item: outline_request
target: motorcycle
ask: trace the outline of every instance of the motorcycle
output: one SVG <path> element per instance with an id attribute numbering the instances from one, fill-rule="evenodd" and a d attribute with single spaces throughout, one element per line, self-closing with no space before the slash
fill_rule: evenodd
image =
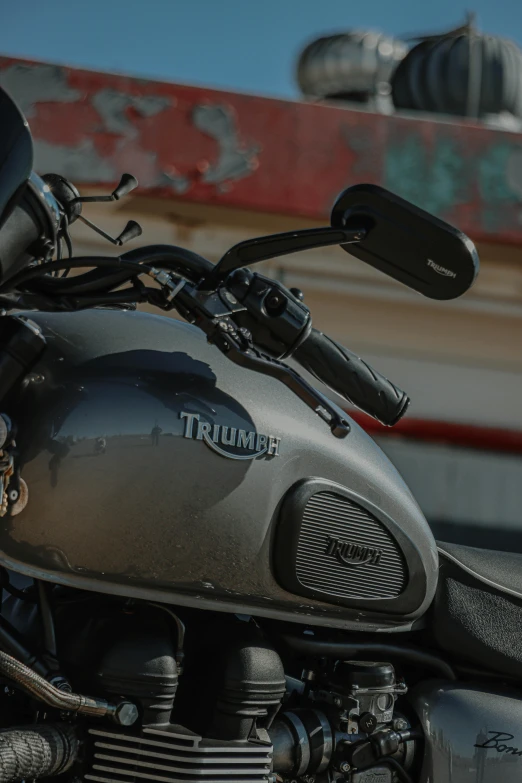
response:
<path id="1" fill-rule="evenodd" d="M 62 175 L 34 175 L 30 129 L 13 101 L 0 92 L 0 307 L 0 555 L 3 599 L 0 620 L 0 783 L 42 778 L 103 783 L 205 781 L 212 783 L 394 783 L 487 783 L 519 780 L 522 768 L 522 577 L 521 556 L 435 542 L 424 516 L 399 474 L 370 437 L 342 409 L 301 375 L 296 366 L 389 427 L 407 411 L 408 396 L 351 352 L 315 329 L 302 294 L 250 269 L 258 262 L 299 250 L 335 245 L 429 298 L 450 300 L 463 294 L 473 283 L 480 263 L 472 242 L 457 230 L 381 188 L 364 184 L 346 189 L 335 202 L 329 226 L 248 240 L 230 249 L 216 265 L 181 247 L 154 245 L 107 257 L 73 257 L 69 226 L 81 219 L 118 247 L 142 232 L 134 220 L 114 239 L 82 216 L 84 203 L 120 200 L 138 184 L 127 173 L 110 196 L 84 197 Z M 137 311 L 137 303 L 179 313 L 185 322 Z M 93 459 L 103 431 L 103 459 Z"/>

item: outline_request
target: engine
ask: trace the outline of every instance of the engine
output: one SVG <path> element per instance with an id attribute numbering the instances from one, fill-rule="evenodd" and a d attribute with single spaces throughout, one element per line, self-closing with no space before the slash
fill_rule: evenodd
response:
<path id="1" fill-rule="evenodd" d="M 77 691 L 113 701 L 124 699 L 137 707 L 140 716 L 130 727 L 78 716 L 74 725 L 82 738 L 82 750 L 68 774 L 75 779 L 100 783 L 173 783 L 203 779 L 210 783 L 270 781 L 332 781 L 393 783 L 395 767 L 401 771 L 412 765 L 416 743 L 408 722 L 394 707 L 407 688 L 390 663 L 340 659 L 290 653 L 276 628 L 265 629 L 249 617 L 184 610 L 182 617 L 163 604 L 104 598 L 55 587 L 56 633 L 61 677 Z M 4 603 L 4 615 L 27 637 L 32 634 L 37 645 L 38 625 L 31 602 L 10 599 Z"/>
<path id="2" fill-rule="evenodd" d="M 383 782 L 392 780 L 388 756 L 402 766 L 411 767 L 415 743 L 406 741 L 410 735 L 408 722 L 394 711 L 396 699 L 407 691 L 405 684 L 397 681 L 393 665 L 386 663 L 359 661 L 338 661 L 317 677 L 311 669 L 303 671 L 301 680 L 288 678 L 284 706 L 270 731 L 274 752 L 274 769 L 281 778 L 301 778 L 308 780 L 326 775 L 325 779 L 363 780 L 378 780 Z"/>

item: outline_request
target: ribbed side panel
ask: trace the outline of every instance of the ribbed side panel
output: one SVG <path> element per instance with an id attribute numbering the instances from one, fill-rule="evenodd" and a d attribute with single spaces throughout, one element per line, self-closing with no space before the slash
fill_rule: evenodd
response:
<path id="1" fill-rule="evenodd" d="M 106 731 L 98 729 L 90 729 L 89 733 L 93 744 L 91 751 L 91 763 L 83 779 L 100 783 L 143 783 L 170 783 L 199 780 L 208 783 L 224 783 L 229 780 L 235 783 L 254 783 L 258 781 L 267 781 L 270 773 L 272 753 L 271 746 L 244 743 L 235 745 L 203 739 L 194 735 L 146 729 L 139 735 Z"/>
<path id="2" fill-rule="evenodd" d="M 333 493 L 319 492 L 311 497 L 305 508 L 296 555 L 296 572 L 298 580 L 304 587 L 342 598 L 371 599 L 396 598 L 403 591 L 406 580 L 405 564 L 399 548 L 384 526 L 367 511 L 349 500 Z"/>

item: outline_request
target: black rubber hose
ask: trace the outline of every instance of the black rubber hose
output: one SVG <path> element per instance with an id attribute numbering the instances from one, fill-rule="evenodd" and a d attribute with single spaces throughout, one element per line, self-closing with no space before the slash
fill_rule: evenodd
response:
<path id="1" fill-rule="evenodd" d="M 107 306 L 123 304 L 135 304 L 149 301 L 149 297 L 160 292 L 156 289 L 147 287 L 140 289 L 134 288 L 88 296 L 69 296 L 59 299 L 70 304 L 76 310 L 86 309 L 99 306 Z"/>
<path id="2" fill-rule="evenodd" d="M 69 769 L 77 758 L 79 746 L 79 740 L 73 727 L 66 724 L 46 724 L 22 727 L 0 731 L 0 783 L 17 783 L 18 781 L 45 778 L 63 773 Z"/>
<path id="3" fill-rule="evenodd" d="M 455 681 L 457 677 L 452 667 L 442 659 L 435 655 L 417 648 L 382 642 L 332 642 L 310 638 L 295 636 L 288 634 L 284 634 L 279 637 L 285 646 L 293 651 L 303 655 L 349 660 L 354 660 L 358 656 L 368 654 L 385 658 L 390 657 L 402 659 L 420 667 L 438 671 L 444 678 Z"/>
<path id="4" fill-rule="evenodd" d="M 180 247 L 167 245 L 152 245 L 132 250 L 119 257 L 122 264 L 129 263 L 145 264 L 167 269 L 186 278 L 196 284 L 213 269 L 213 263 L 193 252 Z M 66 280 L 62 278 L 55 278 L 48 275 L 37 278 L 31 284 L 31 288 L 50 294 L 70 295 L 103 292 L 114 288 L 123 284 L 133 277 L 133 273 L 124 269 L 92 269 L 85 273 Z M 80 257 L 73 259 L 76 267 L 81 266 L 87 267 L 92 265 L 96 259 L 92 257 Z M 68 261 L 62 261 L 61 264 L 66 265 Z"/>
<path id="5" fill-rule="evenodd" d="M 23 270 L 11 278 L 7 283 L 0 286 L 0 291 L 13 290 L 23 286 L 27 287 L 27 283 L 53 272 L 75 268 L 82 268 L 90 266 L 114 270 L 123 271 L 130 273 L 130 277 L 151 271 L 145 265 L 141 265 L 134 262 L 126 261 L 118 257 L 80 257 L 62 261 L 56 261 L 48 262 Z M 59 283 L 62 279 L 54 277 L 55 283 Z M 49 276 L 49 280 L 54 279 Z"/>
<path id="6" fill-rule="evenodd" d="M 9 572 L 2 566 L 0 566 L 0 583 L 1 587 L 14 597 L 24 601 L 35 603 L 37 599 L 33 594 L 32 598 L 28 593 L 13 586 L 10 582 Z"/>
<path id="7" fill-rule="evenodd" d="M 36 657 L 30 650 L 26 648 L 21 638 L 19 633 L 4 617 L 0 616 L 0 647 L 4 648 L 15 659 L 21 662 L 39 675 L 45 678 L 50 675 L 49 667 Z"/>
<path id="8" fill-rule="evenodd" d="M 187 249 L 173 245 L 151 245 L 129 251 L 121 256 L 121 261 L 145 263 L 149 266 L 156 266 L 167 269 L 186 278 L 195 283 L 199 281 L 214 269 L 214 264 L 207 259 Z"/>
<path id="9" fill-rule="evenodd" d="M 386 757 L 382 759 L 380 763 L 391 768 L 392 774 L 394 771 L 398 779 L 402 783 L 413 783 L 413 780 L 406 770 L 404 768 L 395 758 Z"/>
<path id="10" fill-rule="evenodd" d="M 114 271 L 110 269 L 96 268 L 67 279 L 54 277 L 46 275 L 31 282 L 31 290 L 41 291 L 49 294 L 60 295 L 86 294 L 109 290 L 130 280 L 135 275 L 131 272 L 118 270 Z M 85 267 L 89 266 L 87 257 Z"/>
<path id="11" fill-rule="evenodd" d="M 46 651 L 55 659 L 57 658 L 57 649 L 56 638 L 53 615 L 50 600 L 50 585 L 38 579 L 37 585 L 39 600 L 40 615 L 43 626 L 43 631 L 44 643 Z"/>

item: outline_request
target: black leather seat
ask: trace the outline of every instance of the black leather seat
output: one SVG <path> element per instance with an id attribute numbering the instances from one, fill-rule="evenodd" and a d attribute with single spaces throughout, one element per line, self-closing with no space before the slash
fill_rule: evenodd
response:
<path id="1" fill-rule="evenodd" d="M 522 679 L 522 554 L 505 553 L 439 542 L 440 573 L 437 594 L 432 608 L 433 628 L 438 645 L 454 656 L 475 666 L 499 672 Z"/>

